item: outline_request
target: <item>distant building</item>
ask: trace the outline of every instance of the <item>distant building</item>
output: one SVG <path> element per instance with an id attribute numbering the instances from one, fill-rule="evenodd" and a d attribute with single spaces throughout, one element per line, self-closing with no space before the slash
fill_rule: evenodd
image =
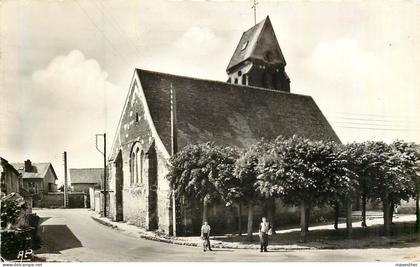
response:
<path id="1" fill-rule="evenodd" d="M 0 162 L 1 184 L 1 193 L 7 195 L 13 192 L 18 193 L 20 192 L 20 188 L 22 184 L 22 181 L 20 173 L 15 169 L 13 165 L 9 164 L 7 160 L 1 157 L 0 158 Z"/>
<path id="2" fill-rule="evenodd" d="M 57 192 L 57 188 L 56 181 L 58 179 L 54 169 L 51 163 L 33 163 L 29 160 L 27 160 L 23 163 L 11 163 L 15 168 L 22 176 L 22 187 L 27 191 L 32 194 L 40 194 L 52 192 Z"/>
<path id="3" fill-rule="evenodd" d="M 69 172 L 72 191 L 79 192 L 83 192 L 89 195 L 89 188 L 100 188 L 103 181 L 104 169 L 102 168 L 82 168 L 78 169 L 74 168 L 70 168 Z"/>
<path id="4" fill-rule="evenodd" d="M 171 199 L 171 189 L 166 176 L 168 172 L 168 160 L 172 154 L 190 144 L 208 142 L 240 148 L 246 148 L 262 139 L 271 140 L 280 135 L 287 137 L 297 135 L 314 140 L 321 140 L 341 142 L 313 99 L 309 96 L 290 93 L 290 80 L 285 71 L 286 62 L 282 53 L 268 17 L 244 33 L 227 67 L 228 82 L 214 81 L 135 69 L 129 91 L 119 123 L 109 159 L 109 216 L 115 221 L 126 221 L 149 230 L 155 230 L 168 234 L 191 234 L 192 229 L 200 229 L 201 223 L 200 205 L 189 199 Z M 229 213 L 227 208 L 222 204 L 212 207 L 211 225 L 215 232 L 227 231 L 229 226 L 234 225 L 235 213 Z"/>

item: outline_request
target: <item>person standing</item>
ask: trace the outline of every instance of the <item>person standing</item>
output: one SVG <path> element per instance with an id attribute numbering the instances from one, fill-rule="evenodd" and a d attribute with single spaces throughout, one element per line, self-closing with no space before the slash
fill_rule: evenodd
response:
<path id="1" fill-rule="evenodd" d="M 203 249 L 204 253 L 206 251 L 206 247 L 208 247 L 209 251 L 212 251 L 210 241 L 209 239 L 210 233 L 211 228 L 207 221 L 204 221 L 204 223 L 201 228 L 201 238 L 204 240 L 203 245 Z"/>
<path id="2" fill-rule="evenodd" d="M 260 224 L 259 230 L 260 244 L 260 252 L 267 252 L 268 240 L 268 236 L 269 232 L 271 229 L 271 225 L 267 222 L 265 217 L 262 217 L 262 221 Z"/>

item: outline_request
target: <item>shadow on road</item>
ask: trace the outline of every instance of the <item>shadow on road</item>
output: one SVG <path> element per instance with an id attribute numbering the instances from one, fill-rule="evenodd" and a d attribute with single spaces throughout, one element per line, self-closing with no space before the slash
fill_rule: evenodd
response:
<path id="1" fill-rule="evenodd" d="M 66 225 L 40 225 L 42 233 L 41 235 L 42 243 L 41 249 L 37 250 L 37 254 L 46 253 L 59 253 L 64 250 L 74 248 L 83 247 L 81 242 L 79 240 Z"/>

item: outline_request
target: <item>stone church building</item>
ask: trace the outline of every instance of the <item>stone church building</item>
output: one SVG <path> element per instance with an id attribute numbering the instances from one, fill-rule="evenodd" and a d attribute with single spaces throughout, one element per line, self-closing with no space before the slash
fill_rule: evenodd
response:
<path id="1" fill-rule="evenodd" d="M 191 234 L 201 224 L 201 214 L 198 206 L 185 200 L 172 199 L 169 183 L 165 177 L 168 171 L 168 160 L 172 154 L 189 144 L 212 141 L 218 144 L 229 145 L 244 148 L 264 138 L 270 140 L 280 135 L 291 136 L 295 134 L 315 140 L 331 140 L 340 142 L 334 131 L 314 101 L 310 96 L 294 94 L 290 92 L 290 80 L 285 70 L 286 62 L 275 35 L 269 17 L 244 32 L 226 70 L 228 77 L 227 82 L 216 81 L 179 76 L 139 69 L 135 70 L 114 140 L 109 162 L 109 215 L 113 220 L 131 223 L 149 230 L 156 230 L 166 234 Z M 214 204 L 209 213 L 210 224 L 223 227 L 234 221 L 235 210 Z"/>

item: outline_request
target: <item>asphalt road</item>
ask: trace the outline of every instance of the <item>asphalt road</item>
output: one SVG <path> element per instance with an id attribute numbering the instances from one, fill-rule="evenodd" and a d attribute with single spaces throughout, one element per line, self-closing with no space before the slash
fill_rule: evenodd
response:
<path id="1" fill-rule="evenodd" d="M 303 261 L 385 261 L 395 262 L 420 261 L 420 247 L 375 249 L 317 250 L 285 251 L 276 251 L 265 253 L 247 249 L 216 249 L 212 252 L 203 252 L 201 247 L 189 247 L 141 239 L 130 236 L 122 231 L 113 229 L 98 223 L 91 218 L 87 209 L 39 209 L 34 211 L 41 219 L 43 245 L 41 249 L 36 252 L 37 256 L 45 258 L 49 261 L 81 261 L 85 262 L 116 261 L 128 262 L 133 261 L 284 261 L 288 262 Z"/>

